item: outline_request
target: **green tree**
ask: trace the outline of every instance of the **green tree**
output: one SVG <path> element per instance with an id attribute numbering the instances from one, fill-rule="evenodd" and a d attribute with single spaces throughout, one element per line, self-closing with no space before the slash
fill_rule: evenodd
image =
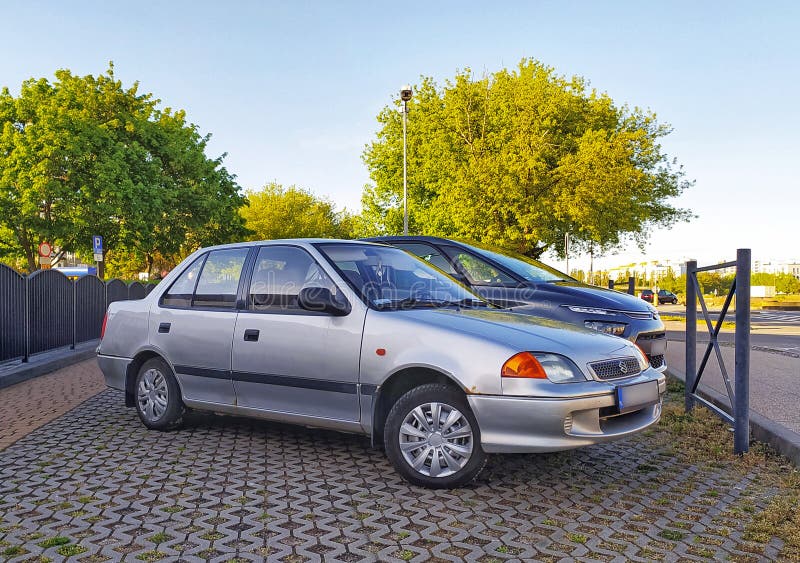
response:
<path id="1" fill-rule="evenodd" d="M 411 232 L 471 239 L 499 245 L 536 257 L 551 248 L 562 254 L 564 234 L 570 232 L 573 249 L 593 249 L 598 255 L 632 238 L 642 245 L 651 229 L 691 218 L 691 214 L 668 203 L 692 183 L 685 180 L 683 169 L 663 153 L 659 141 L 672 129 L 657 122 L 655 114 L 614 104 L 608 96 L 592 90 L 581 77 L 566 78 L 533 59 L 523 60 L 515 71 L 502 70 L 477 79 L 469 69 L 460 72 L 441 89 L 431 78 L 422 78 L 409 105 L 408 166 L 410 228 Z M 366 187 L 362 199 L 364 228 L 373 234 L 400 233 L 402 224 L 402 115 L 393 107 L 385 107 L 377 117 L 381 126 L 376 140 L 367 146 L 363 156 L 374 184 Z"/>
<path id="2" fill-rule="evenodd" d="M 105 250 L 138 261 L 131 269 L 150 268 L 153 255 L 183 255 L 198 245 L 222 242 L 245 235 L 243 223 L 236 212 L 244 200 L 232 176 L 222 167 L 221 158 L 211 159 L 204 155 L 209 136 L 202 136 L 181 110 L 159 109 L 159 101 L 150 94 L 139 94 L 137 83 L 125 89 L 115 77 L 112 64 L 103 76 L 77 76 L 66 70 L 59 70 L 53 83 L 44 78 L 26 80 L 15 98 L 6 87 L 0 93 L 0 228 L 12 233 L 4 248 L 0 248 L 7 256 L 23 255 L 30 270 L 36 270 L 36 244 L 45 239 L 63 250 L 91 257 L 91 234 L 103 235 Z"/>
<path id="3" fill-rule="evenodd" d="M 273 182 L 266 185 L 259 191 L 251 191 L 247 193 L 248 204 L 240 209 L 240 214 L 244 218 L 246 226 L 252 233 L 251 240 L 265 240 L 289 238 L 317 237 L 330 238 L 350 238 L 353 227 L 353 218 L 345 211 L 337 212 L 333 203 L 326 199 L 315 196 L 312 192 L 295 186 L 286 188 L 277 183 Z"/>

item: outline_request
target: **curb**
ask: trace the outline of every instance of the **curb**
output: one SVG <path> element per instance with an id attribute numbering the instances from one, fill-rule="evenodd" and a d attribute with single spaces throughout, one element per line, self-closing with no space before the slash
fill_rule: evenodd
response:
<path id="1" fill-rule="evenodd" d="M 769 445 L 793 462 L 796 466 L 800 466 L 800 434 L 799 434 L 750 409 L 750 438 Z M 730 410 L 730 401 L 727 397 L 712 389 L 699 389 L 696 393 L 716 406 L 722 408 L 726 411 Z M 665 374 L 685 384 L 685 376 L 668 368 Z"/>
<path id="2" fill-rule="evenodd" d="M 19 362 L 0 369 L 0 389 L 8 387 L 92 358 L 96 356 L 96 348 L 99 340 L 79 344 L 75 349 L 67 348 L 55 351 L 44 352 L 33 356 L 28 362 Z"/>

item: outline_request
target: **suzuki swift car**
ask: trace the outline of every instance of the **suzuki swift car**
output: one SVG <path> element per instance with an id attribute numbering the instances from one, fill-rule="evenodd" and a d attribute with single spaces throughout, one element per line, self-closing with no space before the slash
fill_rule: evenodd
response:
<path id="1" fill-rule="evenodd" d="M 632 295 L 582 283 L 555 269 L 529 257 L 443 238 L 423 236 L 385 236 L 365 240 L 385 243 L 402 249 L 427 261 L 460 281 L 485 299 L 501 307 L 510 307 L 519 313 L 544 317 L 622 337 L 634 342 L 644 351 L 653 367 L 662 371 L 666 370 L 665 356 L 667 343 L 665 327 L 656 309 Z"/>
<path id="2" fill-rule="evenodd" d="M 367 434 L 375 444 L 383 445 L 392 464 L 407 481 L 429 487 L 454 487 L 472 480 L 480 471 L 489 452 L 545 452 L 570 449 L 616 439 L 636 433 L 658 421 L 666 381 L 632 342 L 598 332 L 495 308 L 425 262 L 389 246 L 354 241 L 284 240 L 226 245 L 199 250 L 187 258 L 143 300 L 114 302 L 108 308 L 97 358 L 109 387 L 124 391 L 126 405 L 135 408 L 146 427 L 162 431 L 177 428 L 188 408 Z"/>

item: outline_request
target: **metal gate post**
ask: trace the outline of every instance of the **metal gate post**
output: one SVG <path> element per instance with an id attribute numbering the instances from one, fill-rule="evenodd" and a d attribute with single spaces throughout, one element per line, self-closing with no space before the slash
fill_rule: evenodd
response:
<path id="1" fill-rule="evenodd" d="M 686 264 L 686 319 L 685 382 L 685 409 L 687 413 L 693 409 L 694 403 L 692 396 L 692 391 L 697 373 L 696 361 L 697 357 L 696 353 L 697 337 L 696 329 L 697 315 L 696 276 L 697 261 L 688 261 Z"/>
<path id="2" fill-rule="evenodd" d="M 614 289 L 615 283 L 615 281 L 613 280 L 609 280 L 608 283 L 608 288 L 610 289 Z"/>
<path id="3" fill-rule="evenodd" d="M 628 288 L 627 293 L 631 295 L 635 295 L 635 278 L 633 277 L 629 277 L 628 280 Z"/>
<path id="4" fill-rule="evenodd" d="M 25 297 L 25 315 L 24 324 L 25 346 L 25 350 L 23 362 L 28 362 L 30 355 L 30 309 L 29 282 L 30 276 L 28 273 L 25 277 L 25 289 L 24 293 Z"/>
<path id="5" fill-rule="evenodd" d="M 72 288 L 73 302 L 73 306 L 72 310 L 73 314 L 72 331 L 72 340 L 71 349 L 75 350 L 77 341 L 77 300 L 77 288 L 76 286 L 77 280 L 73 281 L 71 279 Z"/>
<path id="6" fill-rule="evenodd" d="M 743 454 L 749 450 L 749 382 L 750 360 L 750 326 L 751 318 L 750 305 L 751 249 L 737 249 L 736 281 L 736 308 L 735 317 L 736 321 L 735 338 L 735 403 L 733 411 L 735 420 L 734 431 L 734 450 L 736 454 Z"/>

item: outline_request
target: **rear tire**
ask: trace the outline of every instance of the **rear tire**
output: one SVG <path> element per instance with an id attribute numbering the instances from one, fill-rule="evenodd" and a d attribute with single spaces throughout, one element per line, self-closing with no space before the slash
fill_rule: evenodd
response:
<path id="1" fill-rule="evenodd" d="M 384 442 L 388 458 L 400 475 L 412 484 L 434 489 L 459 487 L 473 481 L 485 466 L 486 456 L 480 445 L 480 430 L 464 394 L 448 385 L 435 383 L 422 385 L 409 391 L 399 398 L 390 411 L 384 428 Z"/>
<path id="2" fill-rule="evenodd" d="M 142 365 L 137 376 L 134 392 L 134 400 L 137 412 L 144 425 L 151 429 L 165 431 L 177 428 L 181 425 L 185 408 L 181 396 L 180 389 L 169 365 L 162 358 L 152 358 Z"/>

